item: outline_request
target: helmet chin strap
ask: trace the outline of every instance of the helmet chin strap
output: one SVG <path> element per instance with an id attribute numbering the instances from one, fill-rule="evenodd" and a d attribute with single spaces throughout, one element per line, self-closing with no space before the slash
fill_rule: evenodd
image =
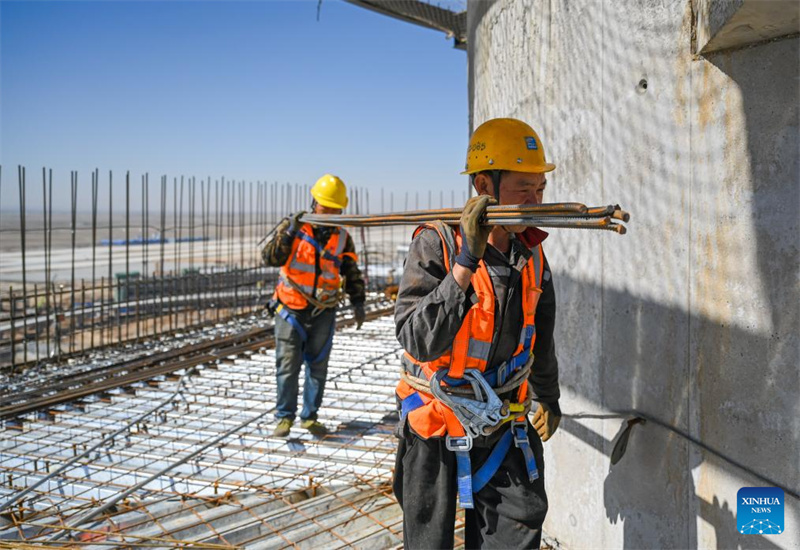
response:
<path id="1" fill-rule="evenodd" d="M 500 199 L 500 185 L 502 174 L 502 170 L 491 170 L 491 177 L 493 185 L 494 197 L 499 203 Z"/>

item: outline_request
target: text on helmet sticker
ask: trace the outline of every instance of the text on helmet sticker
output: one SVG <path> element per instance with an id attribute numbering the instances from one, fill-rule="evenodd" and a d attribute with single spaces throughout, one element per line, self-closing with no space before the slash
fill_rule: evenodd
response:
<path id="1" fill-rule="evenodd" d="M 527 149 L 532 150 L 538 150 L 538 146 L 535 137 L 529 136 L 527 136 L 523 139 L 525 139 Z"/>

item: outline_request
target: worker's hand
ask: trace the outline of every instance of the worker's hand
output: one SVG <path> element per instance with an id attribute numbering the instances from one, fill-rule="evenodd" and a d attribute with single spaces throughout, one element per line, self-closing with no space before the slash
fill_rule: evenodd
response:
<path id="1" fill-rule="evenodd" d="M 303 223 L 300 219 L 307 211 L 299 211 L 290 218 L 290 222 L 288 230 L 288 234 L 294 236 L 298 232 L 300 228 Z"/>
<path id="2" fill-rule="evenodd" d="M 557 429 L 561 418 L 561 413 L 557 404 L 551 405 L 544 403 L 539 403 L 539 406 L 533 418 L 533 425 L 543 442 L 549 440 Z"/>
<path id="3" fill-rule="evenodd" d="M 354 306 L 354 313 L 356 324 L 356 329 L 359 330 L 366 319 L 365 309 L 363 303 L 358 305 Z"/>
<path id="4" fill-rule="evenodd" d="M 460 230 L 462 238 L 461 250 L 455 259 L 456 263 L 474 272 L 478 269 L 478 263 L 484 254 L 489 235 L 492 231 L 492 226 L 480 224 L 488 206 L 498 203 L 495 199 L 487 195 L 479 195 L 468 200 L 464 207 L 460 220 Z"/>

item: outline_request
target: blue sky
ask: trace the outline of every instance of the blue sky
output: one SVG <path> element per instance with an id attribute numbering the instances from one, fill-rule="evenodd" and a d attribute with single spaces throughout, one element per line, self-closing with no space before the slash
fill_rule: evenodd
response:
<path id="1" fill-rule="evenodd" d="M 460 174 L 468 138 L 466 55 L 440 33 L 399 21 L 335 0 L 323 0 L 319 23 L 315 0 L 223 2 L 100 1 L 86 2 L 56 1 L 19 2 L 0 1 L 0 160 L 3 165 L 3 207 L 16 206 L 16 165 L 26 165 L 30 177 L 47 165 L 67 185 L 70 170 L 79 170 L 86 186 L 91 168 L 116 174 L 150 172 L 151 184 L 162 174 L 311 184 L 324 172 L 336 173 L 351 185 L 378 190 L 463 192 L 467 180 Z"/>

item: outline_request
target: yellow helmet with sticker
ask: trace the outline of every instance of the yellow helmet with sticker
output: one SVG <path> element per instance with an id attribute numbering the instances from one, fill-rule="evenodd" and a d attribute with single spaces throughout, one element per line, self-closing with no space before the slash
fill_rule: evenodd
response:
<path id="1" fill-rule="evenodd" d="M 541 173 L 553 171 L 557 166 L 546 161 L 544 148 L 538 135 L 531 126 L 517 119 L 505 118 L 496 118 L 484 122 L 473 132 L 469 144 L 464 174 L 473 174 L 488 170 L 505 170 L 530 173 Z"/>

